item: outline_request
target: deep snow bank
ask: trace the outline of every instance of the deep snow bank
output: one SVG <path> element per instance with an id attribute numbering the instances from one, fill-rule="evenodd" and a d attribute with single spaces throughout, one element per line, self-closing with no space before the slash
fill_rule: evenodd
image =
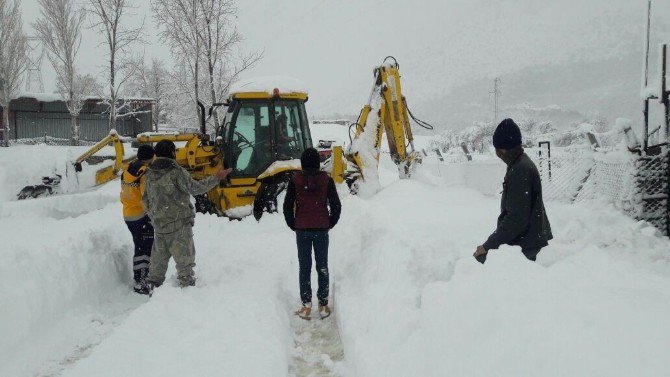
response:
<path id="1" fill-rule="evenodd" d="M 0 202 L 15 200 L 20 190 L 25 186 L 41 184 L 42 177 L 58 174 L 63 177 L 59 188 L 61 193 L 72 193 L 90 190 L 95 184 L 95 172 L 99 169 L 113 164 L 112 160 L 105 160 L 95 165 L 89 165 L 84 161 L 82 172 L 75 174 L 71 162 L 88 150 L 91 146 L 68 147 L 37 144 L 39 145 L 14 145 L 8 148 L 0 148 Z M 115 156 L 114 148 L 107 146 L 96 153 L 95 157 L 110 156 Z M 135 154 L 136 150 L 127 143 L 124 146 L 124 158 L 129 158 Z"/>
<path id="2" fill-rule="evenodd" d="M 176 286 L 175 270 L 171 262 L 166 283 L 156 291 L 147 304 L 131 313 L 125 321 L 87 357 L 65 372 L 64 376 L 194 376 L 272 376 L 286 375 L 291 359 L 292 339 L 289 318 L 297 301 L 297 294 L 292 295 L 296 301 L 288 301 L 286 291 L 289 284 L 293 294 L 297 288 L 297 265 L 293 235 L 286 227 L 281 216 L 264 216 L 259 225 L 252 217 L 238 222 L 212 216 L 197 215 L 194 231 L 196 251 L 196 275 L 198 279 L 196 287 L 182 290 Z"/>
<path id="3" fill-rule="evenodd" d="M 2 242 L 0 272 L 4 282 L 0 287 L 0 375 L 22 376 L 59 369 L 58 363 L 69 357 L 75 357 L 96 342 L 117 317 L 143 301 L 130 296 L 132 249 L 130 237 L 121 217 L 115 187 L 105 190 L 76 195 L 70 195 L 17 202 L 0 202 L 0 238 Z"/>
<path id="4" fill-rule="evenodd" d="M 495 225 L 500 200 L 460 186 L 450 186 L 420 175 L 415 180 L 395 182 L 368 201 L 355 198 L 345 199 L 342 225 L 333 232 L 331 260 L 339 286 L 338 305 L 345 351 L 352 370 L 360 376 L 452 375 L 457 376 L 514 376 L 531 374 L 539 376 L 586 375 L 613 376 L 654 376 L 670 374 L 670 328 L 661 320 L 670 314 L 670 241 L 656 236 L 653 227 L 637 223 L 611 208 L 587 204 L 572 206 L 549 203 L 548 212 L 556 239 L 539 255 L 538 264 L 529 263 L 516 247 L 492 252 L 486 265 L 480 265 L 470 256 Z"/>

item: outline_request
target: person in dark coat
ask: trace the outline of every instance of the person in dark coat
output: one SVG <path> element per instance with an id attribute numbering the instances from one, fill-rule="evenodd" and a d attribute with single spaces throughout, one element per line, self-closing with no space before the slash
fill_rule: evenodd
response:
<path id="1" fill-rule="evenodd" d="M 474 255 L 477 260 L 484 264 L 488 250 L 497 249 L 503 244 L 520 246 L 524 255 L 531 261 L 535 261 L 537 255 L 553 236 L 542 198 L 542 186 L 538 169 L 522 148 L 522 141 L 520 129 L 512 119 L 505 119 L 497 127 L 493 136 L 493 144 L 496 149 L 497 156 L 507 164 L 507 171 L 504 179 L 501 203 L 501 212 L 497 222 L 497 228 L 482 245 L 478 246 Z"/>
<path id="2" fill-rule="evenodd" d="M 328 255 L 329 238 L 328 231 L 336 225 L 339 219 L 341 211 L 341 205 L 334 182 L 326 173 L 319 170 L 320 166 L 319 154 L 315 148 L 307 148 L 301 156 L 301 165 L 303 170 L 295 173 L 288 185 L 283 207 L 286 224 L 296 233 L 299 263 L 299 283 L 302 306 L 295 314 L 304 319 L 311 319 L 312 294 L 311 283 L 312 247 L 314 251 L 314 255 L 318 277 L 318 287 L 317 296 L 319 304 L 319 313 L 322 319 L 328 317 L 331 312 L 328 304 L 329 288 Z"/>

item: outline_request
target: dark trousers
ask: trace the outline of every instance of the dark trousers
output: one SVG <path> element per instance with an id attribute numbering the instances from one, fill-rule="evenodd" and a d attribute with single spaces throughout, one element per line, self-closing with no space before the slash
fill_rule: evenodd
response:
<path id="1" fill-rule="evenodd" d="M 311 253 L 313 247 L 314 255 L 318 277 L 318 287 L 317 296 L 320 305 L 328 305 L 329 287 L 328 258 L 328 252 L 329 238 L 328 231 L 297 230 L 296 235 L 299 264 L 299 282 L 301 299 L 303 303 L 312 303 L 311 274 L 312 258 Z"/>
<path id="2" fill-rule="evenodd" d="M 536 261 L 536 258 L 539 253 L 541 250 L 541 248 L 536 248 L 538 249 L 526 249 L 522 250 L 522 252 L 526 257 L 528 259 L 532 261 Z"/>
<path id="3" fill-rule="evenodd" d="M 137 221 L 126 221 L 126 224 L 132 235 L 134 246 L 133 273 L 135 282 L 140 282 L 148 276 L 150 257 L 154 239 L 154 229 L 148 216 L 145 216 Z"/>
<path id="4" fill-rule="evenodd" d="M 528 259 L 535 262 L 537 256 L 541 250 L 541 248 L 537 248 L 539 249 L 523 249 L 522 252 L 526 257 Z M 481 255 L 476 258 L 479 262 L 483 264 L 486 260 L 487 254 L 482 254 L 484 255 Z"/>

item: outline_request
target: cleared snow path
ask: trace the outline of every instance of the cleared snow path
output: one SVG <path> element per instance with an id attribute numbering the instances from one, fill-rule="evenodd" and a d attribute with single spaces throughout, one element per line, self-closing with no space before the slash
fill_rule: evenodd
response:
<path id="1" fill-rule="evenodd" d="M 312 321 L 304 320 L 294 315 L 291 320 L 295 345 L 292 362 L 289 368 L 289 376 L 293 377 L 342 376 L 348 376 L 344 359 L 344 351 L 339 331 L 337 310 L 333 298 L 331 304 L 333 311 L 330 317 L 322 321 L 316 312 L 312 313 Z M 335 297 L 336 293 L 334 287 L 331 291 L 331 296 Z M 312 276 L 314 282 L 316 276 Z"/>

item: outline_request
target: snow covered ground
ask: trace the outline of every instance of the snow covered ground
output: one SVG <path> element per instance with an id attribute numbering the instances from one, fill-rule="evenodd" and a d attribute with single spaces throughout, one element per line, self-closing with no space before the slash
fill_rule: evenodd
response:
<path id="1" fill-rule="evenodd" d="M 0 275 L 5 279 L 0 289 L 0 376 L 298 376 L 319 375 L 348 376 L 661 376 L 670 374 L 670 242 L 646 224 L 633 221 L 615 209 L 591 203 L 573 205 L 546 203 L 556 239 L 540 253 L 537 264 L 528 262 L 515 247 L 492 252 L 485 266 L 479 264 L 470 256 L 494 227 L 504 166 L 493 158 L 472 163 L 442 164 L 431 158 L 411 180 L 398 181 L 393 165 L 383 157 L 380 173 L 382 191 L 367 199 L 348 195 L 342 186 L 343 212 L 339 225 L 331 232 L 330 267 L 336 290 L 334 317 L 326 321 L 299 322 L 291 314 L 298 304 L 297 259 L 293 234 L 287 229 L 280 214 L 264 216 L 258 224 L 251 217 L 238 222 L 198 214 L 195 229 L 197 287 L 177 289 L 172 266 L 167 283 L 149 299 L 131 293 L 132 240 L 121 217 L 117 182 L 83 193 L 19 202 L 12 200 L 15 187 L 44 174 L 19 167 L 19 163 L 44 168 L 37 155 L 64 160 L 62 147 L 0 148 L 0 257 Z M 332 136 L 347 137 L 341 130 L 320 126 L 313 129 L 315 140 Z M 341 341 L 329 342 L 339 333 Z"/>

